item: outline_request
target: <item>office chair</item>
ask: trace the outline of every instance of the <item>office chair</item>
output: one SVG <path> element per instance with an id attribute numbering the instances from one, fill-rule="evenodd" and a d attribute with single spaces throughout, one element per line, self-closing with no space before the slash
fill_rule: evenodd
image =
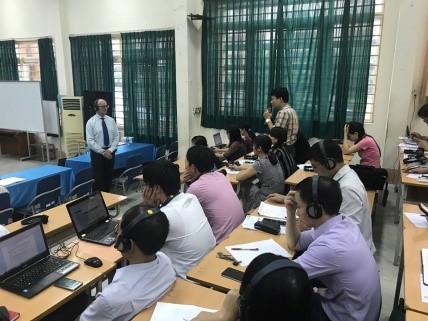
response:
<path id="1" fill-rule="evenodd" d="M 6 225 L 12 217 L 12 216 L 14 209 L 10 207 L 10 197 L 9 193 L 5 192 L 4 193 L 0 193 L 0 224 Z"/>
<path id="2" fill-rule="evenodd" d="M 117 185 L 121 185 L 123 190 L 123 195 L 126 195 L 128 189 L 131 184 L 135 181 L 135 177 L 141 174 L 142 168 L 142 156 L 140 155 L 135 155 L 128 157 L 126 164 L 126 168 L 125 170 L 120 176 L 113 179 L 112 182 L 115 186 L 112 188 L 116 189 Z"/>
<path id="3" fill-rule="evenodd" d="M 166 159 L 166 145 L 162 145 L 156 148 L 156 160 L 159 160 Z"/>
<path id="4" fill-rule="evenodd" d="M 64 197 L 64 202 L 65 202 L 88 195 L 92 193 L 92 186 L 94 181 L 93 176 L 93 171 L 92 167 L 88 167 L 79 171 L 75 175 L 75 179 L 74 186 L 70 192 Z"/>
<path id="5" fill-rule="evenodd" d="M 176 161 L 178 157 L 178 141 L 175 141 L 171 143 L 168 151 L 167 159 L 171 161 L 172 162 Z"/>
<path id="6" fill-rule="evenodd" d="M 60 174 L 55 175 L 46 177 L 39 180 L 37 184 L 36 191 L 36 196 L 32 199 L 30 203 L 24 207 L 17 209 L 17 212 L 22 213 L 25 217 L 28 215 L 33 215 L 44 211 L 48 209 L 56 206 L 60 204 L 60 192 L 61 188 L 60 183 Z"/>

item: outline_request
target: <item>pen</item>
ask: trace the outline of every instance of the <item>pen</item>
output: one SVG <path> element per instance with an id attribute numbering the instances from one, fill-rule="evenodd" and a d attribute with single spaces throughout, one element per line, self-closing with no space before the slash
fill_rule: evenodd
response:
<path id="1" fill-rule="evenodd" d="M 246 250 L 253 251 L 257 251 L 260 249 L 256 248 L 231 248 L 231 250 Z"/>

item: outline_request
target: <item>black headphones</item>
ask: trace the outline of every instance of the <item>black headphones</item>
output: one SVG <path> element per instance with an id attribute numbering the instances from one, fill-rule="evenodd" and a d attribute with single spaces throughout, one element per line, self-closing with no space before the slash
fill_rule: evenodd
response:
<path id="1" fill-rule="evenodd" d="M 255 274 L 247 286 L 244 292 L 238 299 L 238 306 L 240 317 L 240 321 L 250 321 L 251 308 L 249 306 L 249 302 L 253 289 L 269 274 L 275 271 L 282 269 L 289 268 L 298 269 L 304 271 L 304 270 L 300 265 L 293 261 L 286 258 L 282 258 L 284 259 L 279 259 L 272 262 L 267 265 Z"/>
<path id="2" fill-rule="evenodd" d="M 324 161 L 324 165 L 326 168 L 326 169 L 330 170 L 334 169 L 336 165 L 336 161 L 333 158 L 327 157 L 326 150 L 325 152 L 324 140 L 320 140 L 319 143 L 320 148 Z"/>
<path id="3" fill-rule="evenodd" d="M 114 246 L 116 249 L 122 253 L 128 252 L 131 248 L 131 240 L 129 236 L 133 228 L 139 223 L 143 220 L 153 215 L 160 213 L 160 210 L 157 208 L 152 208 L 147 210 L 142 213 L 140 213 L 136 216 L 122 229 L 121 234 L 118 235 Z"/>
<path id="4" fill-rule="evenodd" d="M 96 99 L 94 102 L 94 107 L 95 111 L 98 111 L 99 110 L 98 103 L 99 99 Z"/>
<path id="5" fill-rule="evenodd" d="M 319 177 L 320 176 L 316 175 L 312 177 L 312 193 L 313 201 L 312 203 L 307 205 L 306 210 L 306 212 L 310 218 L 314 219 L 318 219 L 321 218 L 322 214 L 322 207 L 320 203 L 318 201 L 318 183 Z"/>

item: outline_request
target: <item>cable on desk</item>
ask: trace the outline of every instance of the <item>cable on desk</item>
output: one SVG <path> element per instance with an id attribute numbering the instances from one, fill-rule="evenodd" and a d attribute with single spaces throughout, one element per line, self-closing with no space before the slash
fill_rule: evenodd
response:
<path id="1" fill-rule="evenodd" d="M 64 259 L 68 258 L 72 253 L 73 249 L 76 248 L 75 256 L 81 260 L 85 260 L 86 259 L 81 257 L 77 254 L 79 247 L 79 242 L 71 242 L 67 244 L 63 242 L 59 242 L 61 243 L 58 243 L 58 247 L 54 250 L 51 249 L 51 254 Z"/>

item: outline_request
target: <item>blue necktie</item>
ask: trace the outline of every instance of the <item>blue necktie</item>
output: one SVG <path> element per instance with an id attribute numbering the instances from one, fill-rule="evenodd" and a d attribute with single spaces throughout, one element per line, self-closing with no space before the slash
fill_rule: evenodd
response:
<path id="1" fill-rule="evenodd" d="M 104 141 L 104 147 L 109 147 L 109 136 L 108 131 L 104 118 L 100 118 L 102 119 L 102 125 Z"/>

